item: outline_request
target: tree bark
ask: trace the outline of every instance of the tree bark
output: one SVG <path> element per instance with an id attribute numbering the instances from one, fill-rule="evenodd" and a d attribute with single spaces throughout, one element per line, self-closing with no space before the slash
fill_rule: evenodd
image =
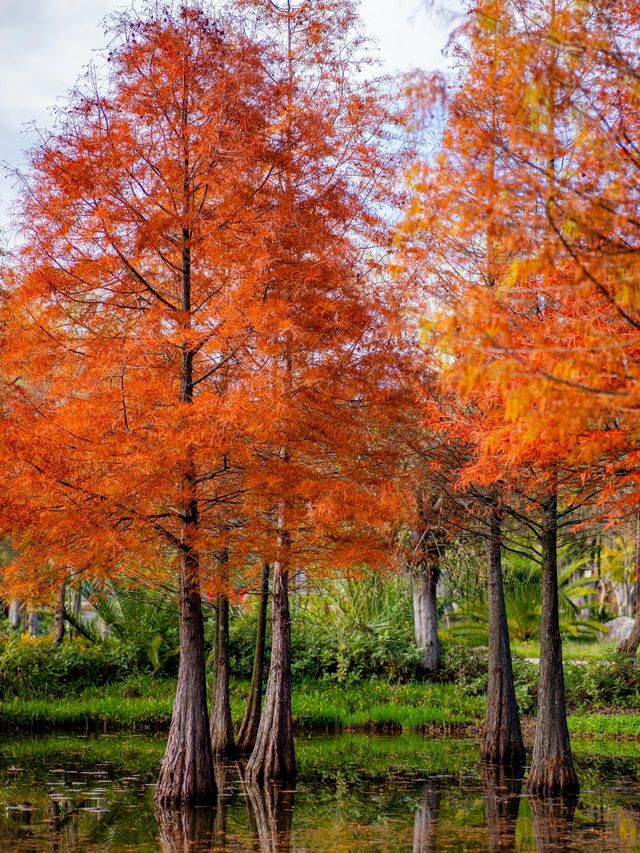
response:
<path id="1" fill-rule="evenodd" d="M 579 785 L 574 767 L 566 716 L 566 708 L 559 618 L 557 572 L 557 492 L 555 488 L 543 503 L 542 536 L 542 611 L 540 631 L 540 670 L 538 696 L 538 713 L 532 759 L 528 780 L 528 791 L 535 796 L 556 796 L 578 793 Z"/>
<path id="2" fill-rule="evenodd" d="M 65 625 L 65 597 L 66 585 L 64 582 L 60 587 L 55 609 L 54 636 L 54 644 L 59 645 L 64 641 Z"/>
<path id="3" fill-rule="evenodd" d="M 617 652 L 622 656 L 626 657 L 635 658 L 637 652 L 640 645 L 640 608 L 637 612 L 632 630 L 628 638 L 620 643 L 617 648 Z"/>
<path id="4" fill-rule="evenodd" d="M 272 600 L 272 646 L 270 667 L 264 705 L 254 748 L 248 761 L 246 771 L 248 779 L 254 783 L 261 780 L 278 781 L 293 780 L 296 775 L 296 767 L 291 710 L 291 638 L 288 596 L 288 570 L 279 559 L 274 562 Z"/>
<path id="5" fill-rule="evenodd" d="M 481 752 L 483 763 L 517 766 L 524 765 L 525 753 L 515 691 L 504 592 L 501 558 L 501 516 L 497 501 L 493 501 L 490 512 L 489 535 L 487 543 L 488 565 L 488 595 L 489 617 L 488 652 L 488 694 L 486 718 L 482 739 Z"/>
<path id="6" fill-rule="evenodd" d="M 185 552 L 180 580 L 180 659 L 177 685 L 168 740 L 155 793 L 155 802 L 162 807 L 214 804 L 216 792 L 207 710 L 204 643 L 204 631 L 198 575 L 197 557 Z"/>
<path id="7" fill-rule="evenodd" d="M 484 765 L 482 769 L 482 777 L 486 807 L 489 841 L 488 850 L 492 853 L 496 851 L 513 851 L 516 847 L 516 826 L 519 812 L 523 778 L 522 768 L 509 768 L 497 765 Z"/>
<path id="8" fill-rule="evenodd" d="M 236 750 L 234 738 L 229 691 L 229 599 L 225 592 L 221 592 L 217 595 L 216 604 L 216 649 L 215 676 L 210 723 L 211 742 L 213 754 L 218 757 L 234 755 Z"/>
<path id="9" fill-rule="evenodd" d="M 420 560 L 412 570 L 412 577 L 414 624 L 416 643 L 422 651 L 422 664 L 425 671 L 432 673 L 437 671 L 439 663 L 440 650 L 437 621 L 437 600 L 436 595 L 439 576 L 439 555 L 435 549 L 424 549 L 425 555 L 424 559 Z"/>
<path id="10" fill-rule="evenodd" d="M 258 611 L 258 617 L 255 649 L 251 682 L 247 705 L 239 730 L 237 742 L 238 751 L 247 754 L 251 752 L 255 744 L 261 716 L 262 692 L 265 652 L 270 567 L 266 563 L 262 569 Z"/>

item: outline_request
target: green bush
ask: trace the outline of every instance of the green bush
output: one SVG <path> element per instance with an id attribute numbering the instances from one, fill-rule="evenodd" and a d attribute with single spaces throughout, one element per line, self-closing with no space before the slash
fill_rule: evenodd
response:
<path id="1" fill-rule="evenodd" d="M 614 706 L 623 708 L 638 707 L 640 703 L 640 668 L 633 661 L 623 658 L 612 658 L 581 664 L 565 664 L 565 673 L 568 704 L 572 707 L 584 709 L 608 707 Z"/>
<path id="2" fill-rule="evenodd" d="M 52 696 L 64 696 L 81 692 L 85 689 L 122 681 L 135 672 L 135 659 L 119 643 L 109 642 L 93 645 L 76 640 L 57 645 L 49 638 L 31 639 L 21 637 L 7 640 L 0 649 L 0 698 L 5 699 L 12 697 L 24 698 Z"/>

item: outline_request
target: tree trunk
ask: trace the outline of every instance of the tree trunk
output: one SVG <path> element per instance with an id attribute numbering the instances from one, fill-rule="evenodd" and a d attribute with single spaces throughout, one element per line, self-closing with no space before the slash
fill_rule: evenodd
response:
<path id="1" fill-rule="evenodd" d="M 413 853 L 434 853 L 437 849 L 438 822 L 440 799 L 439 780 L 434 778 L 429 780 L 422 789 L 422 795 L 414 817 Z"/>
<path id="2" fill-rule="evenodd" d="M 255 744 L 260 721 L 262 697 L 262 685 L 264 673 L 264 668 L 268 599 L 270 565 L 265 564 L 262 569 L 255 651 L 250 689 L 247 705 L 238 735 L 237 746 L 239 753 L 250 753 Z"/>
<path id="3" fill-rule="evenodd" d="M 248 761 L 246 771 L 248 779 L 254 783 L 259 780 L 282 781 L 294 779 L 296 775 L 296 768 L 291 709 L 291 638 L 288 596 L 288 570 L 278 559 L 274 564 L 272 599 L 272 646 L 270 667 L 264 705 L 254 748 Z"/>
<path id="4" fill-rule="evenodd" d="M 65 630 L 65 597 L 66 585 L 64 582 L 60 587 L 56 604 L 55 609 L 54 636 L 54 644 L 59 645 L 63 642 Z"/>
<path id="5" fill-rule="evenodd" d="M 419 562 L 412 571 L 412 577 L 414 620 L 416 643 L 422 651 L 422 663 L 425 671 L 432 673 L 438 670 L 440 651 L 437 624 L 437 608 L 436 593 L 439 576 L 438 556 L 434 553 L 430 552 L 429 558 Z"/>
<path id="6" fill-rule="evenodd" d="M 620 643 L 616 649 L 621 656 L 635 658 L 637 652 L 640 645 L 640 611 L 638 609 L 632 630 L 628 638 Z"/>
<path id="7" fill-rule="evenodd" d="M 229 693 L 229 602 L 227 594 L 221 591 L 217 596 L 216 603 L 216 646 L 215 679 L 210 720 L 210 729 L 212 749 L 214 755 L 219 757 L 235 755 L 235 747 Z"/>
<path id="8" fill-rule="evenodd" d="M 21 627 L 24 613 L 24 609 L 20 601 L 12 598 L 9 609 L 9 620 L 11 628 L 15 630 Z"/>
<path id="9" fill-rule="evenodd" d="M 561 641 L 559 625 L 557 570 L 557 492 L 554 486 L 553 493 L 543 502 L 542 541 L 542 611 L 540 631 L 540 670 L 538 696 L 538 713 L 532 759 L 528 781 L 528 788 L 531 795 L 554 796 L 577 793 L 579 785 L 574 767 L 567 723 Z"/>
<path id="10" fill-rule="evenodd" d="M 489 617 L 488 652 L 488 694 L 486 718 L 481 747 L 482 761 L 486 763 L 516 766 L 524 765 L 525 753 L 515 692 L 503 583 L 501 556 L 501 517 L 499 508 L 495 500 L 491 507 L 489 538 L 487 542 L 488 562 L 488 595 Z"/>
<path id="11" fill-rule="evenodd" d="M 185 550 L 182 555 L 180 583 L 180 659 L 177 685 L 167 746 L 162 762 L 155 794 L 156 804 L 167 807 L 183 805 L 214 804 L 216 791 L 207 709 L 203 620 L 199 585 L 198 560 L 193 551 Z"/>
<path id="12" fill-rule="evenodd" d="M 39 615 L 37 611 L 30 611 L 28 615 L 28 632 L 30 638 L 37 638 L 38 634 L 39 624 Z"/>
<path id="13" fill-rule="evenodd" d="M 495 765 L 484 765 L 482 769 L 482 776 L 486 808 L 489 841 L 488 850 L 492 853 L 496 851 L 511 851 L 516 849 L 516 826 L 519 812 L 523 778 L 522 769 Z"/>

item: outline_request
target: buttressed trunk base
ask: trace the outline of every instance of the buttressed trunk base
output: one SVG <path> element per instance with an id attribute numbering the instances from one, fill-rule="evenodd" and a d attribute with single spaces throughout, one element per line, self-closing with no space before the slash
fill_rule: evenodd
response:
<path id="1" fill-rule="evenodd" d="M 203 621 L 197 569 L 197 565 L 189 555 L 184 555 L 180 581 L 180 659 L 178 679 L 167 745 L 155 791 L 155 801 L 160 807 L 187 806 L 215 803 L 216 789 L 207 710 Z"/>
<path id="2" fill-rule="evenodd" d="M 288 596 L 288 571 L 278 562 L 274 562 L 272 604 L 272 646 L 270 667 L 264 705 L 255 745 L 248 762 L 246 770 L 247 777 L 254 782 L 263 780 L 274 781 L 293 780 L 296 775 L 296 767 L 291 710 L 291 635 Z"/>
<path id="3" fill-rule="evenodd" d="M 215 756 L 231 756 L 235 754 L 235 747 L 229 693 L 229 601 L 227 595 L 219 592 L 216 602 L 216 619 L 215 680 L 210 721 L 210 730 L 212 750 Z"/>
<path id="4" fill-rule="evenodd" d="M 489 538 L 487 542 L 488 574 L 489 633 L 488 644 L 488 694 L 486 718 L 481 745 L 482 762 L 517 767 L 522 767 L 526 758 L 515 692 L 504 592 L 501 559 L 501 522 L 499 506 L 492 504 L 489 524 Z"/>
<path id="5" fill-rule="evenodd" d="M 579 790 L 579 784 L 573 761 L 566 716 L 565 690 L 563 673 L 562 650 L 559 622 L 557 568 L 557 496 L 555 490 L 543 505 L 542 543 L 542 611 L 540 631 L 540 671 L 538 695 L 538 714 L 533 752 L 528 781 L 528 789 L 531 794 L 544 797 L 576 794 Z"/>

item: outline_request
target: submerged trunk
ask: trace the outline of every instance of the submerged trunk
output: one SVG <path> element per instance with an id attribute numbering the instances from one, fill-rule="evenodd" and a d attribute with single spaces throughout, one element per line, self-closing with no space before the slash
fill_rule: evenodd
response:
<path id="1" fill-rule="evenodd" d="M 65 630 L 65 598 L 66 584 L 63 583 L 60 587 L 55 609 L 54 636 L 54 642 L 57 646 L 63 642 Z"/>
<path id="2" fill-rule="evenodd" d="M 207 709 L 203 620 L 200 594 L 197 556 L 187 550 L 183 553 L 180 583 L 180 659 L 177 685 L 167 745 L 155 794 L 156 803 L 161 806 L 214 804 L 216 791 Z"/>
<path id="3" fill-rule="evenodd" d="M 496 851 L 511 851 L 516 849 L 516 828 L 519 812 L 522 789 L 523 775 L 521 768 L 508 768 L 496 765 L 484 765 L 482 769 L 482 776 L 486 809 L 489 840 L 488 850 L 492 853 Z"/>
<path id="4" fill-rule="evenodd" d="M 414 623 L 416 643 L 422 652 L 422 662 L 424 669 L 428 672 L 436 672 L 438 668 L 440 652 L 437 625 L 437 606 L 436 593 L 439 576 L 439 556 L 435 550 L 429 549 L 427 556 L 412 569 L 412 576 Z"/>
<path id="5" fill-rule="evenodd" d="M 637 612 L 632 630 L 628 638 L 620 643 L 617 648 L 618 653 L 625 657 L 635 658 L 637 652 L 640 645 L 640 607 Z"/>
<path id="6" fill-rule="evenodd" d="M 262 697 L 262 685 L 264 673 L 264 666 L 269 584 L 269 565 L 265 564 L 262 569 L 255 651 L 250 689 L 246 710 L 238 733 L 237 748 L 241 753 L 250 753 L 254 747 L 260 722 Z"/>
<path id="7" fill-rule="evenodd" d="M 504 594 L 501 558 L 501 522 L 499 506 L 494 502 L 491 508 L 489 535 L 487 544 L 488 560 L 488 595 L 489 617 L 488 652 L 488 696 L 486 717 L 481 746 L 482 762 L 515 766 L 524 765 L 525 753 L 515 691 Z"/>
<path id="8" fill-rule="evenodd" d="M 215 678 L 210 723 L 211 742 L 213 754 L 217 756 L 229 756 L 235 754 L 235 747 L 230 703 L 229 688 L 229 599 L 225 592 L 217 594 L 216 608 Z"/>
<path id="9" fill-rule="evenodd" d="M 258 780 L 283 781 L 295 778 L 296 768 L 291 711 L 291 638 L 288 593 L 288 571 L 280 561 L 275 561 L 273 569 L 272 612 L 272 641 L 271 660 L 263 710 L 257 733 L 255 745 L 248 761 L 246 771 L 248 779 L 254 783 Z"/>
<path id="10" fill-rule="evenodd" d="M 527 787 L 532 795 L 554 796 L 579 792 L 579 784 L 574 767 L 567 723 L 558 602 L 557 563 L 557 494 L 555 490 L 543 503 L 542 544 L 542 612 L 540 630 L 540 670 L 538 696 L 538 713 L 532 758 Z"/>

